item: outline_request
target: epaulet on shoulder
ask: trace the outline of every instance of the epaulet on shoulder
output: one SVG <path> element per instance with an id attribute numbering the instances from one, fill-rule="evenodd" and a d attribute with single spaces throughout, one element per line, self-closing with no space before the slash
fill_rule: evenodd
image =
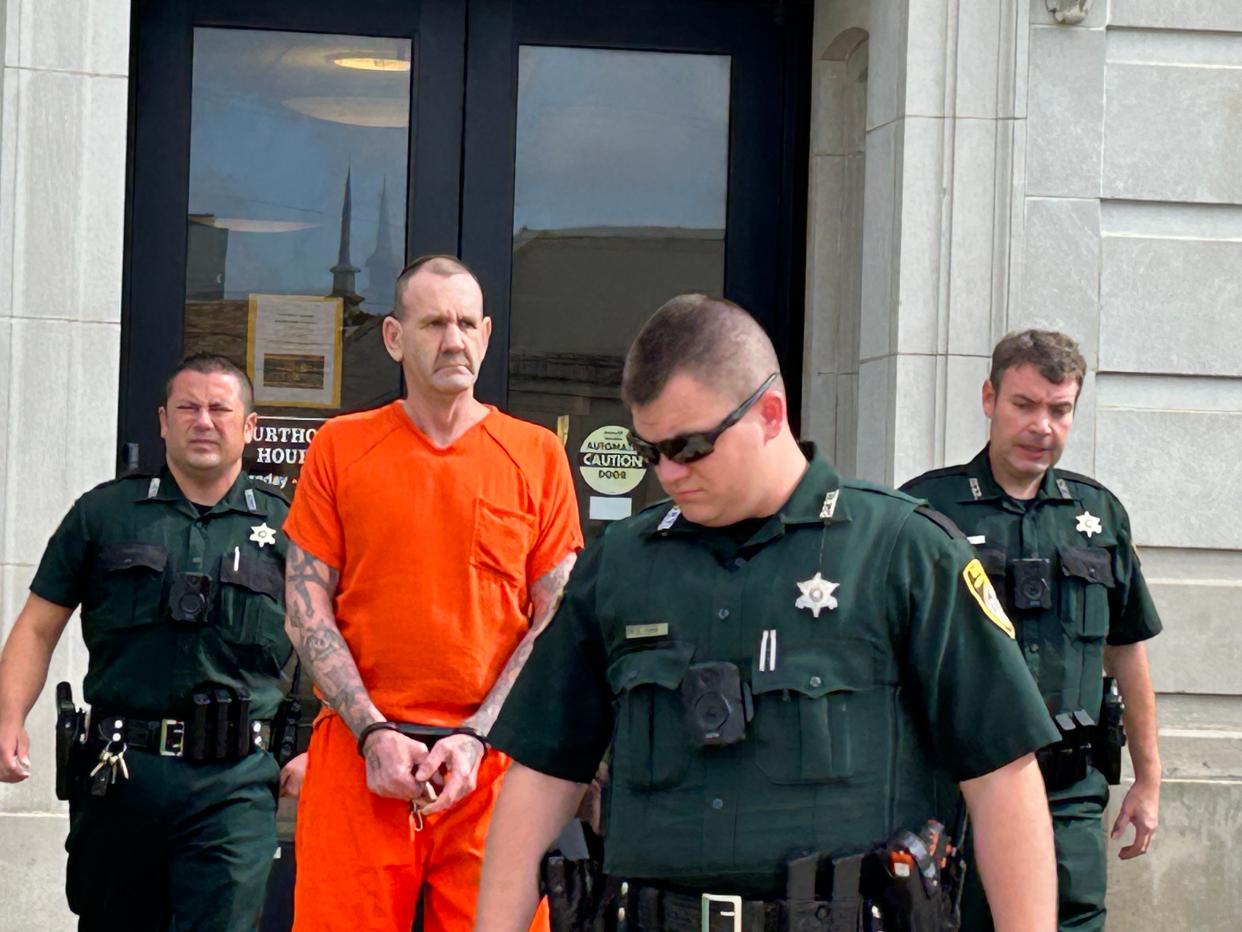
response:
<path id="1" fill-rule="evenodd" d="M 291 505 L 291 499 L 285 491 L 263 480 L 251 478 L 250 483 L 251 487 L 257 491 L 273 496 L 283 501 L 287 505 Z"/>
<path id="2" fill-rule="evenodd" d="M 854 478 L 842 479 L 842 487 L 868 493 L 881 495 L 914 505 L 920 504 L 922 500 L 899 490 L 880 484 Z"/>
<path id="3" fill-rule="evenodd" d="M 119 476 L 105 480 L 88 490 L 92 492 L 131 481 L 132 480 L 148 484 L 150 480 L 159 474 L 158 472 L 142 470 L 130 470 Z"/>
<path id="4" fill-rule="evenodd" d="M 1096 479 L 1082 474 L 1071 471 L 1058 468 L 1055 472 L 1057 477 L 1101 490 L 1111 495 L 1113 494 L 1109 489 Z"/>
<path id="5" fill-rule="evenodd" d="M 926 518 L 945 532 L 950 538 L 966 540 L 966 536 L 955 523 L 946 515 L 926 505 L 919 505 L 914 511 Z"/>
<path id="6" fill-rule="evenodd" d="M 956 464 L 927 471 L 913 478 L 902 484 L 901 488 L 904 489 L 928 480 L 964 475 L 968 472 L 965 464 Z"/>

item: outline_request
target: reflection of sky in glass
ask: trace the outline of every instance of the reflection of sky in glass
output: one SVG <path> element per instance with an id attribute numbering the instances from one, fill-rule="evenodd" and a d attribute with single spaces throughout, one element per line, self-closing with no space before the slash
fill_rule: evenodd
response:
<path id="1" fill-rule="evenodd" d="M 526 46 L 520 48 L 514 229 L 558 229 L 601 226 L 724 229 L 730 62 L 727 56 L 676 54 Z"/>
<path id="2" fill-rule="evenodd" d="M 355 288 L 371 300 L 388 302 L 393 280 L 370 283 L 366 263 L 376 248 L 381 187 L 387 181 L 389 237 L 397 272 L 403 263 L 408 128 L 348 125 L 299 113 L 291 107 L 306 99 L 354 98 L 353 111 L 377 107 L 385 113 L 408 113 L 410 72 L 357 71 L 332 64 L 332 58 L 352 52 L 378 58 L 410 58 L 409 40 L 220 29 L 195 30 L 189 214 L 209 214 L 224 220 L 280 221 L 311 226 L 286 232 L 229 232 L 224 284 L 226 298 L 241 298 L 252 292 L 327 294 L 332 288 L 331 268 L 337 261 L 343 192 L 347 169 L 352 172 L 351 264 L 360 269 Z M 340 104 L 348 115 L 349 101 Z"/>

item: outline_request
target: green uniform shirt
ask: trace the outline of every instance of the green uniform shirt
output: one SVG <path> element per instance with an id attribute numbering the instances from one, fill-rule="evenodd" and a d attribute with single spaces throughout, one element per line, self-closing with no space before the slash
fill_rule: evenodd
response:
<path id="1" fill-rule="evenodd" d="M 1052 714 L 1084 709 L 1097 719 L 1102 702 L 1103 644 L 1123 645 L 1151 638 L 1162 628 L 1134 550 L 1128 515 L 1113 493 L 1091 478 L 1063 470 L 1049 469 L 1036 495 L 1030 501 L 1018 501 L 1007 495 L 994 479 L 986 446 L 970 463 L 929 472 L 903 485 L 903 490 L 926 501 L 952 519 L 971 540 L 1014 625 L 1025 660 Z M 1021 570 L 1015 570 L 1015 560 L 1047 560 L 1048 607 L 1016 608 Z M 1028 599 L 1039 587 L 1027 580 Z"/>
<path id="2" fill-rule="evenodd" d="M 953 819 L 958 807 L 954 782 L 988 773 L 1057 737 L 1000 612 L 990 617 L 981 607 L 992 593 L 981 573 L 968 576 L 971 549 L 917 509 L 917 501 L 887 489 L 841 479 L 816 456 L 787 504 L 742 541 L 736 527 L 713 530 L 691 523 L 666 503 L 609 527 L 576 564 L 560 609 L 534 650 L 489 737 L 527 767 L 568 780 L 588 783 L 610 745 L 612 771 L 606 798 L 606 869 L 622 877 L 655 879 L 708 890 L 775 894 L 783 887 L 785 864 L 799 852 L 856 853 L 885 840 L 896 828 L 918 829 L 928 818 Z M 680 687 L 691 665 L 714 661 L 734 662 L 754 701 L 743 741 L 729 746 L 693 746 Z"/>
<path id="3" fill-rule="evenodd" d="M 287 543 L 280 529 L 289 507 L 280 494 L 242 473 L 226 495 L 201 517 L 165 468 L 158 476 L 134 476 L 103 483 L 78 499 L 51 538 L 30 588 L 36 595 L 65 607 L 81 606 L 82 629 L 90 660 L 84 684 L 85 700 L 101 712 L 153 719 L 185 715 L 195 686 L 208 682 L 247 689 L 251 695 L 251 717 L 271 718 L 283 693 L 282 668 L 292 649 L 283 629 L 283 573 Z M 181 573 L 206 574 L 212 581 L 206 621 L 176 622 L 171 617 L 170 596 Z"/>

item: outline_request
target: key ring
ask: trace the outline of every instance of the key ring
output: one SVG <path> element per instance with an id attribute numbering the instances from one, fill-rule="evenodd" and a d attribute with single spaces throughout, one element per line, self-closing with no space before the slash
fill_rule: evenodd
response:
<path id="1" fill-rule="evenodd" d="M 419 799 L 418 798 L 410 800 L 411 812 L 410 818 L 412 827 L 415 832 L 421 831 L 425 825 L 425 821 L 420 808 Z M 428 802 L 434 802 L 437 798 L 437 794 L 432 784 L 429 781 L 423 785 L 423 794 L 426 798 Z"/>

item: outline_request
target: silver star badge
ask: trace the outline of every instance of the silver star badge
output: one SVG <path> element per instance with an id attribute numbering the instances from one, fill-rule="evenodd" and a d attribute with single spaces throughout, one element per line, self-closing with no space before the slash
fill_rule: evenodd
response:
<path id="1" fill-rule="evenodd" d="M 810 610 L 815 618 L 819 617 L 819 612 L 824 609 L 835 610 L 839 604 L 833 594 L 840 584 L 822 578 L 819 571 L 809 580 L 795 582 L 801 593 L 795 602 L 795 608 Z"/>
<path id="2" fill-rule="evenodd" d="M 1093 516 L 1090 512 L 1085 510 L 1082 514 L 1076 516 L 1077 520 L 1076 531 L 1084 533 L 1090 539 L 1094 534 L 1102 532 L 1102 525 L 1099 517 Z"/>
<path id="3" fill-rule="evenodd" d="M 260 549 L 269 544 L 274 545 L 276 542 L 276 531 L 264 523 L 257 526 L 251 526 L 252 533 L 249 540 L 257 543 Z"/>

